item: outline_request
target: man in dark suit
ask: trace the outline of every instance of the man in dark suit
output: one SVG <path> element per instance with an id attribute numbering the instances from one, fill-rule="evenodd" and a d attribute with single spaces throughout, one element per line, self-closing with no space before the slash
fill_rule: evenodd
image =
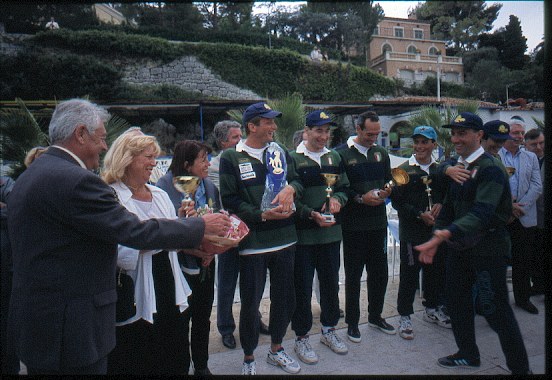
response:
<path id="1" fill-rule="evenodd" d="M 13 251 L 13 286 L 8 323 L 20 360 L 27 366 L 28 374 L 106 374 L 107 354 L 115 347 L 116 264 L 118 243 L 138 249 L 164 248 L 168 249 L 195 248 L 201 244 L 204 234 L 223 235 L 230 226 L 229 218 L 221 214 L 182 220 L 153 219 L 142 222 L 119 203 L 111 188 L 89 170 L 98 169 L 100 153 L 107 150 L 105 123 L 110 115 L 105 110 L 85 100 L 73 99 L 59 104 L 53 113 L 49 128 L 49 133 L 52 146 L 20 176 L 8 201 L 9 234 Z"/>

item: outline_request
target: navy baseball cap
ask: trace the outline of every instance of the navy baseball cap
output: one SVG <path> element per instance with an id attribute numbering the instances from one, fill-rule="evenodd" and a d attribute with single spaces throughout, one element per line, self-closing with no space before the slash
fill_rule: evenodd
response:
<path id="1" fill-rule="evenodd" d="M 437 140 L 437 136 L 436 132 L 432 127 L 428 126 L 419 126 L 415 128 L 411 137 L 413 138 L 418 135 L 420 135 L 429 139 L 431 139 L 435 141 Z"/>
<path id="2" fill-rule="evenodd" d="M 464 128 L 468 128 L 476 130 L 483 130 L 483 123 L 482 119 L 478 116 L 470 112 L 462 112 L 449 124 L 441 126 L 444 128 L 460 127 Z"/>
<path id="3" fill-rule="evenodd" d="M 311 127 L 326 125 L 327 124 L 332 125 L 336 125 L 336 123 L 332 121 L 331 117 L 323 111 L 318 110 L 312 112 L 307 115 L 306 120 L 306 126 Z"/>
<path id="4" fill-rule="evenodd" d="M 510 125 L 507 123 L 500 120 L 493 120 L 488 122 L 483 125 L 483 129 L 486 135 L 495 140 L 512 140 L 513 138 L 509 135 L 510 129 Z"/>
<path id="5" fill-rule="evenodd" d="M 242 118 L 244 127 L 247 123 L 247 122 L 256 117 L 260 117 L 264 118 L 273 119 L 282 115 L 282 112 L 272 110 L 270 106 L 269 106 L 264 102 L 260 102 L 249 106 L 244 112 Z"/>

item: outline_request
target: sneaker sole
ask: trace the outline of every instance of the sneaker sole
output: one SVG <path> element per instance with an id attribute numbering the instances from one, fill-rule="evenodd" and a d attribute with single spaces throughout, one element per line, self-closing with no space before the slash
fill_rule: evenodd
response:
<path id="1" fill-rule="evenodd" d="M 450 324 L 445 324 L 439 321 L 440 320 L 435 320 L 431 319 L 425 315 L 424 314 L 423 319 L 424 321 L 430 323 L 438 325 L 440 327 L 446 328 L 448 329 L 452 329 L 452 325 L 449 323 Z"/>
<path id="2" fill-rule="evenodd" d="M 320 342 L 325 345 L 329 348 L 335 353 L 337 354 L 344 355 L 348 353 L 348 349 L 347 349 L 344 351 L 337 351 L 332 348 L 330 344 L 328 344 L 325 340 L 321 339 Z"/>
<path id="3" fill-rule="evenodd" d="M 471 365 L 461 365 L 449 366 L 442 364 L 438 361 L 437 360 L 437 364 L 441 367 L 449 369 L 453 369 L 457 368 L 462 369 L 468 369 L 479 368 L 479 366 Z"/>
<path id="4" fill-rule="evenodd" d="M 316 358 L 315 361 L 308 361 L 304 359 L 296 352 L 298 351 L 294 351 L 300 361 L 306 364 L 313 365 L 318 363 L 320 359 Z"/>
<path id="5" fill-rule="evenodd" d="M 348 339 L 353 342 L 356 343 L 360 343 L 361 341 L 361 337 L 355 338 L 357 337 L 353 337 L 349 335 L 347 335 Z"/>
<path id="6" fill-rule="evenodd" d="M 392 330 L 392 331 L 384 329 L 377 325 L 373 324 L 369 322 L 368 323 L 369 326 L 377 329 L 387 334 L 392 335 L 396 334 L 396 330 Z"/>
<path id="7" fill-rule="evenodd" d="M 413 334 L 407 335 L 405 335 L 399 332 L 399 336 L 404 339 L 407 340 L 413 340 L 414 338 Z"/>
<path id="8" fill-rule="evenodd" d="M 299 372 L 300 370 L 300 368 L 296 369 L 292 369 L 288 367 L 282 365 L 278 362 L 273 359 L 269 356 L 267 358 L 267 363 L 272 365 L 275 366 L 279 367 L 286 372 L 294 374 Z"/>

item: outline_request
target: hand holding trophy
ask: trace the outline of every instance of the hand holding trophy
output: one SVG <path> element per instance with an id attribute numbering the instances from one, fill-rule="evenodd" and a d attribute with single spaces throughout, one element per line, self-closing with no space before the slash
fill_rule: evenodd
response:
<path id="1" fill-rule="evenodd" d="M 408 184 L 409 180 L 409 176 L 407 172 L 404 170 L 400 168 L 392 168 L 391 171 L 392 179 L 386 183 L 384 185 L 382 190 L 388 192 L 390 192 L 394 186 L 400 186 Z M 379 190 L 375 191 L 379 197 Z"/>
<path id="2" fill-rule="evenodd" d="M 194 195 L 200 183 L 200 178 L 196 176 L 176 176 L 173 180 L 173 184 L 178 191 L 184 194 L 184 197 L 181 204 L 186 208 L 193 200 L 192 196 Z"/>
<path id="3" fill-rule="evenodd" d="M 325 202 L 325 211 L 321 215 L 323 216 L 326 223 L 334 223 L 335 219 L 334 215 L 330 212 L 330 200 L 332 192 L 333 192 L 332 187 L 336 183 L 339 176 L 338 174 L 326 173 L 321 173 L 321 175 L 324 179 L 326 183 L 327 187 L 325 190 L 327 194 Z"/>

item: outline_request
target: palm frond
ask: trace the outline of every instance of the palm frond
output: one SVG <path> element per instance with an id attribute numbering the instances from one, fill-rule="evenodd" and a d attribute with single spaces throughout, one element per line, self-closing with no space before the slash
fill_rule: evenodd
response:
<path id="1" fill-rule="evenodd" d="M 295 93 L 276 100 L 268 100 L 267 102 L 272 109 L 282 112 L 282 117 L 275 119 L 278 129 L 276 132 L 276 141 L 290 149 L 294 149 L 293 140 L 293 135 L 298 129 L 304 129 L 306 113 L 303 103 L 303 99 L 300 93 Z"/>
<path id="2" fill-rule="evenodd" d="M 110 119 L 105 123 L 105 128 L 107 132 L 107 137 L 106 139 L 108 146 L 122 133 L 126 130 L 131 127 L 130 123 L 124 119 L 116 115 L 112 115 Z"/>
<path id="3" fill-rule="evenodd" d="M 543 131 L 545 130 L 545 125 L 544 121 L 541 120 L 533 116 L 531 116 L 532 119 L 537 126 L 537 128 Z"/>

